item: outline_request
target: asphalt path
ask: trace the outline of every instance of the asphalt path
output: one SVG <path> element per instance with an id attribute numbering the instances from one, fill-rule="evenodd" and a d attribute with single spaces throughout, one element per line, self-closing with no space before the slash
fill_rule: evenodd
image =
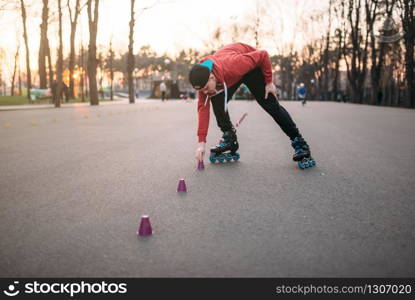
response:
<path id="1" fill-rule="evenodd" d="M 0 277 L 398 277 L 415 276 L 415 138 L 415 110 L 328 102 L 308 102 L 304 108 L 299 102 L 280 102 L 289 112 L 310 145 L 318 166 L 301 171 L 291 159 L 293 151 L 288 138 L 256 102 L 234 101 L 228 106 L 234 123 L 245 113 L 249 113 L 237 130 L 241 159 L 238 163 L 212 165 L 205 158 L 205 169 L 198 172 L 194 158 L 196 146 L 196 103 L 183 101 L 148 101 L 144 103 L 72 107 L 0 112 Z M 149 215 L 154 233 L 151 237 L 137 237 L 136 232 L 142 215 Z M 209 147 L 216 143 L 221 134 L 212 115 L 208 140 Z M 175 192 L 180 178 L 185 178 L 188 190 L 185 195 Z"/>

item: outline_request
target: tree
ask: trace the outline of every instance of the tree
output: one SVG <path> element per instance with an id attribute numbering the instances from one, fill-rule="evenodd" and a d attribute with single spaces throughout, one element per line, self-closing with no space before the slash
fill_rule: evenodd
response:
<path id="1" fill-rule="evenodd" d="M 20 0 L 21 7 L 21 11 L 23 26 L 23 35 L 26 51 L 26 66 L 27 86 L 27 96 L 30 101 L 31 80 L 30 58 L 30 54 L 29 49 L 27 31 L 26 24 L 26 20 L 27 18 L 25 5 L 24 0 Z"/>
<path id="2" fill-rule="evenodd" d="M 324 51 L 323 56 L 323 100 L 327 100 L 329 99 L 328 94 L 329 96 L 329 61 L 330 41 L 330 34 L 332 19 L 331 20 L 332 4 L 332 0 L 329 0 L 329 16 L 328 27 L 326 35 L 326 42 Z"/>
<path id="3" fill-rule="evenodd" d="M 133 51 L 134 33 L 134 22 L 135 24 L 134 15 L 134 10 L 135 0 L 131 0 L 131 18 L 129 24 L 129 44 L 128 49 L 127 70 L 128 85 L 129 101 L 130 103 L 134 103 L 135 101 L 134 85 L 133 78 L 133 71 L 135 67 L 134 55 Z"/>
<path id="4" fill-rule="evenodd" d="M 5 55 L 5 51 L 1 48 L 0 49 L 0 89 L 3 82 L 3 73 L 2 66 Z M 4 91 L 3 93 L 0 94 L 4 95 Z"/>
<path id="5" fill-rule="evenodd" d="M 371 98 L 371 104 L 376 104 L 378 101 L 378 93 L 380 92 L 381 84 L 381 79 L 385 56 L 386 52 L 390 47 L 385 43 L 381 41 L 377 44 L 377 39 L 374 32 L 372 32 L 371 37 L 371 70 L 370 68 L 371 78 L 372 91 Z M 393 9 L 394 5 L 394 1 L 389 2 L 388 0 L 385 0 L 384 4 L 386 5 L 386 13 L 388 18 L 392 16 Z M 366 11 L 368 11 L 368 7 L 366 3 Z M 372 17 L 376 18 L 376 14 Z"/>
<path id="6" fill-rule="evenodd" d="M 17 68 L 19 56 L 19 52 L 20 44 L 18 44 L 17 49 L 15 55 L 14 66 L 12 78 L 11 83 L 11 96 L 14 96 L 15 84 L 15 80 Z"/>
<path id="7" fill-rule="evenodd" d="M 98 95 L 103 99 L 105 95 L 104 92 L 103 88 L 104 70 L 105 63 L 103 55 L 103 50 L 99 50 L 98 53 L 98 59 L 99 77 L 98 75 L 99 80 L 99 84 Z"/>
<path id="8" fill-rule="evenodd" d="M 347 19 L 350 30 L 349 39 L 350 45 L 349 48 L 346 42 L 343 49 L 347 71 L 348 80 L 351 87 L 352 97 L 352 101 L 362 103 L 364 94 L 363 91 L 366 77 L 369 40 L 369 36 L 373 28 L 374 16 L 376 15 L 378 2 L 375 0 L 364 0 L 365 10 L 362 7 L 362 0 L 348 0 L 348 8 Z M 362 21 L 364 17 L 364 13 L 366 13 L 366 23 L 364 28 L 362 25 Z"/>
<path id="9" fill-rule="evenodd" d="M 90 105 L 98 105 L 99 103 L 98 96 L 96 75 L 97 71 L 97 65 L 98 63 L 96 55 L 96 45 L 98 18 L 98 14 L 99 0 L 88 0 L 87 5 L 88 16 L 89 26 L 89 34 L 90 34 L 89 38 L 88 61 L 88 75 L 89 87 Z M 94 11 L 91 10 L 94 3 Z"/>
<path id="10" fill-rule="evenodd" d="M 18 86 L 19 96 L 22 96 L 22 87 L 21 72 L 20 67 L 19 65 L 18 78 Z"/>
<path id="11" fill-rule="evenodd" d="M 336 46 L 335 51 L 334 49 L 335 54 L 334 63 L 334 72 L 332 84 L 333 90 L 333 94 L 336 101 L 338 93 L 339 87 L 340 62 L 342 58 L 342 52 L 343 44 L 345 39 L 344 38 L 346 31 L 345 26 L 346 28 L 345 19 L 345 0 L 340 0 L 340 9 L 335 5 L 333 6 L 335 14 L 340 20 L 340 25 L 336 29 L 334 38 Z"/>
<path id="12" fill-rule="evenodd" d="M 39 83 L 39 87 L 43 89 L 47 88 L 47 80 L 46 61 L 48 49 L 49 45 L 48 44 L 47 34 L 48 28 L 48 19 L 49 13 L 48 4 L 48 0 L 43 0 L 42 18 L 42 22 L 40 25 L 40 42 L 38 60 Z"/>
<path id="13" fill-rule="evenodd" d="M 79 14 L 81 10 L 80 5 L 80 0 L 76 0 L 74 11 L 73 13 L 71 8 L 70 1 L 71 0 L 67 0 L 67 6 L 68 8 L 71 27 L 70 36 L 70 46 L 69 69 L 69 96 L 70 98 L 74 98 L 74 80 L 73 76 L 75 64 L 75 40 L 77 25 L 77 21 Z"/>
<path id="14" fill-rule="evenodd" d="M 407 106 L 411 107 L 415 107 L 415 89 L 414 52 L 415 30 L 415 18 L 414 14 L 415 8 L 415 0 L 400 0 L 399 3 L 401 7 L 401 18 L 403 27 L 405 34 L 404 33 L 405 56 L 405 70 L 407 90 Z"/>
<path id="15" fill-rule="evenodd" d="M 114 62 L 114 53 L 112 45 L 112 40 L 111 38 L 110 45 L 108 60 L 108 65 L 110 76 L 110 100 L 113 100 L 113 90 L 114 72 L 114 66 L 113 68 Z"/>
<path id="16" fill-rule="evenodd" d="M 57 84 L 55 88 L 56 94 L 55 105 L 56 109 L 60 107 L 61 99 L 63 88 L 63 77 L 62 79 L 63 73 L 63 51 L 62 30 L 62 15 L 61 0 L 58 0 L 58 4 L 59 26 L 59 47 L 58 51 L 57 68 Z"/>
<path id="17" fill-rule="evenodd" d="M 52 87 L 54 79 L 53 67 L 49 42 L 47 42 L 47 46 L 46 53 L 48 63 L 49 77 L 49 86 Z"/>
<path id="18" fill-rule="evenodd" d="M 80 76 L 80 80 L 81 98 L 82 102 L 85 102 L 85 92 L 84 94 L 85 86 L 85 65 L 84 60 L 85 52 L 82 41 L 81 44 L 79 59 L 79 64 L 81 72 Z"/>

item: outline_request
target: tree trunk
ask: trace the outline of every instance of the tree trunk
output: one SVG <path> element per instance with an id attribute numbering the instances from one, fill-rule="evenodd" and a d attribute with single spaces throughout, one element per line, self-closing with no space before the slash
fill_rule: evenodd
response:
<path id="1" fill-rule="evenodd" d="M 415 108 L 415 86 L 414 65 L 414 41 L 413 38 L 411 42 L 410 40 L 405 42 L 406 50 L 405 61 L 406 71 L 406 78 L 408 90 L 407 93 L 407 102 L 409 107 Z"/>
<path id="2" fill-rule="evenodd" d="M 103 54 L 100 52 L 99 51 L 98 58 L 98 65 L 100 73 L 99 80 L 99 94 L 102 99 L 106 98 L 105 97 L 104 91 L 103 88 L 104 67 L 104 61 Z"/>
<path id="3" fill-rule="evenodd" d="M 22 86 L 21 73 L 20 66 L 19 64 L 18 79 L 18 84 L 19 96 L 22 96 Z"/>
<path id="4" fill-rule="evenodd" d="M 85 96 L 84 89 L 85 83 L 84 85 L 85 79 L 85 74 L 84 69 L 85 71 L 84 60 L 84 49 L 83 44 L 81 44 L 81 48 L 80 53 L 81 51 L 80 60 L 81 60 L 80 63 L 81 69 L 80 67 L 81 72 L 80 85 L 81 92 L 81 96 L 82 102 L 85 102 Z"/>
<path id="5" fill-rule="evenodd" d="M 40 26 L 40 41 L 38 61 L 39 67 L 39 86 L 42 90 L 47 88 L 47 73 L 46 68 L 47 46 L 47 41 L 48 19 L 48 0 L 43 0 L 42 18 L 42 22 Z"/>
<path id="6" fill-rule="evenodd" d="M 58 0 L 58 4 L 59 24 L 59 47 L 58 51 L 57 70 L 57 81 L 56 94 L 56 98 L 55 107 L 59 108 L 60 107 L 63 88 L 63 80 L 62 76 L 63 70 L 63 51 L 62 30 L 62 17 L 61 0 Z"/>
<path id="7" fill-rule="evenodd" d="M 14 66 L 12 78 L 11 85 L 11 96 L 14 96 L 15 84 L 15 80 L 17 68 L 19 53 L 20 44 L 19 46 L 18 44 L 17 50 L 15 56 Z"/>
<path id="8" fill-rule="evenodd" d="M 72 9 L 71 11 L 69 0 L 68 1 L 67 5 L 68 7 L 71 27 L 70 38 L 70 45 L 69 66 L 69 98 L 73 99 L 74 97 L 74 80 L 73 76 L 75 63 L 75 40 L 77 25 L 77 21 L 80 11 L 80 0 L 76 0 L 74 15 L 73 19 L 72 16 Z"/>
<path id="9" fill-rule="evenodd" d="M 47 42 L 47 47 L 46 52 L 48 65 L 49 75 L 49 86 L 51 90 L 52 94 L 52 103 L 54 104 L 56 101 L 56 93 L 53 92 L 55 87 L 54 86 L 54 77 L 52 61 L 51 56 L 49 44 L 48 40 Z"/>
<path id="10" fill-rule="evenodd" d="M 110 99 L 112 102 L 113 98 L 113 88 L 114 72 L 113 67 L 114 53 L 112 47 L 112 39 L 110 42 L 110 48 L 109 53 L 110 51 L 109 60 L 110 78 Z"/>
<path id="11" fill-rule="evenodd" d="M 135 0 L 131 0 L 131 18 L 129 24 L 129 30 L 130 28 L 129 37 L 129 43 L 128 50 L 129 48 L 127 64 L 128 87 L 129 97 L 129 102 L 134 104 L 135 100 L 135 95 L 133 77 L 133 72 L 135 63 L 134 60 L 133 46 L 134 30 L 134 10 Z"/>
<path id="12" fill-rule="evenodd" d="M 2 77 L 2 70 L 0 67 L 0 91 L 1 89 L 1 88 L 3 82 Z M 0 92 L 0 95 L 5 95 L 5 92 L 3 91 L 4 92 Z M 0 55 L 0 60 L 1 58 L 1 53 Z"/>
<path id="13" fill-rule="evenodd" d="M 329 60 L 330 40 L 331 20 L 331 14 L 332 8 L 331 10 L 332 4 L 332 0 L 329 0 L 329 24 L 326 36 L 326 42 L 323 59 L 323 70 L 324 74 L 323 81 L 323 100 L 329 100 L 329 96 L 328 98 L 329 92 Z"/>
<path id="14" fill-rule="evenodd" d="M 336 58 L 335 60 L 335 64 L 333 80 L 332 84 L 333 88 L 333 90 L 334 100 L 337 101 L 337 97 L 339 88 L 339 72 L 341 56 L 342 56 L 341 46 L 343 42 L 342 34 L 343 36 L 343 34 L 341 30 L 338 30 L 337 33 L 338 42 L 337 45 L 338 45 Z"/>
<path id="15" fill-rule="evenodd" d="M 89 40 L 88 63 L 88 75 L 89 87 L 90 105 L 97 105 L 99 104 L 96 75 L 97 71 L 96 45 L 97 32 L 98 16 L 98 12 L 99 0 L 88 0 L 88 10 L 89 30 L 90 36 Z M 94 12 L 92 12 L 92 2 L 94 2 Z"/>
<path id="16" fill-rule="evenodd" d="M 31 82 L 31 78 L 30 59 L 30 54 L 29 49 L 27 32 L 26 23 L 26 12 L 25 5 L 23 0 L 20 1 L 21 5 L 21 10 L 23 26 L 23 36 L 25 44 L 26 52 L 26 63 L 27 83 L 27 97 L 30 103 L 31 96 L 30 98 Z"/>
<path id="17" fill-rule="evenodd" d="M 415 0 L 402 0 L 401 3 L 403 6 L 403 10 L 401 16 L 403 27 L 405 34 L 404 33 L 405 56 L 405 69 L 407 92 L 407 96 L 406 103 L 408 107 L 415 108 L 415 89 L 414 58 L 415 24 L 415 18 L 414 14 L 415 6 Z"/>

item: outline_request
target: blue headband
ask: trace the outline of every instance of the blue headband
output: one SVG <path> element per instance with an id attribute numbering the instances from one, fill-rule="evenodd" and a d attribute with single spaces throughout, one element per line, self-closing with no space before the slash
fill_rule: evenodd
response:
<path id="1" fill-rule="evenodd" d="M 209 59 L 207 60 L 200 64 L 200 65 L 204 66 L 208 68 L 211 73 L 213 69 L 213 61 Z"/>

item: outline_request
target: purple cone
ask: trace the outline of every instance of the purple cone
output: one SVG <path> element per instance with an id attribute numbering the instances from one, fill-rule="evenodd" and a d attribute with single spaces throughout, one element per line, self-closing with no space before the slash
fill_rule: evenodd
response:
<path id="1" fill-rule="evenodd" d="M 186 185 L 184 179 L 180 179 L 177 190 L 177 192 L 187 192 L 187 191 Z"/>
<path id="2" fill-rule="evenodd" d="M 145 215 L 143 215 L 141 219 L 140 225 L 137 234 L 140 236 L 147 236 L 152 235 L 152 228 L 151 226 L 149 217 Z"/>
<path id="3" fill-rule="evenodd" d="M 204 165 L 203 161 L 199 161 L 198 164 L 198 170 L 203 170 L 204 169 Z"/>

